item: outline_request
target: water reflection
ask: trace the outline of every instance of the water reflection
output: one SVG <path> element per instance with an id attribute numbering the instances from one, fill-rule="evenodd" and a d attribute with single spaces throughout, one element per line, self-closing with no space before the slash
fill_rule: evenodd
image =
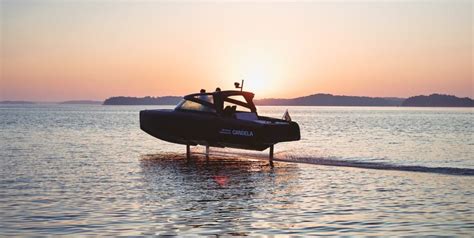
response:
<path id="1" fill-rule="evenodd" d="M 290 196 L 293 190 L 298 189 L 298 178 L 299 170 L 296 165 L 280 163 L 271 169 L 266 161 L 224 157 L 211 157 L 208 161 L 202 156 L 195 157 L 188 161 L 180 154 L 167 153 L 141 156 L 140 164 L 144 185 L 146 187 L 145 208 L 152 216 L 152 222 L 156 224 L 156 228 L 145 234 L 183 234 L 190 233 L 204 235 L 226 234 L 231 235 L 244 235 L 264 228 L 252 227 L 253 222 L 262 222 L 266 215 L 261 213 L 270 202 L 273 208 L 282 207 L 290 208 L 295 203 Z"/>
<path id="2" fill-rule="evenodd" d="M 137 116 L 141 106 L 119 106 L 113 107 L 50 105 L 0 107 L 0 141 L 9 142 L 0 144 L 0 234 L 7 236 L 77 235 L 86 236 L 137 236 L 150 234 L 205 235 L 244 235 L 267 236 L 271 235 L 404 236 L 462 236 L 471 237 L 474 232 L 474 184 L 472 151 L 474 147 L 473 109 L 442 109 L 291 107 L 292 116 L 304 129 L 301 142 L 278 144 L 275 157 L 300 164 L 276 162 L 274 171 L 267 168 L 266 153 L 261 153 L 263 161 L 252 161 L 259 158 L 258 153 L 247 155 L 247 151 L 238 150 L 215 155 L 218 150 L 214 148 L 208 165 L 200 155 L 186 165 L 182 146 L 163 142 L 145 134 L 139 128 Z M 262 107 L 262 114 L 279 117 L 286 108 Z M 174 151 L 179 153 L 167 154 L 162 151 Z M 154 155 L 141 156 L 147 152 Z"/>

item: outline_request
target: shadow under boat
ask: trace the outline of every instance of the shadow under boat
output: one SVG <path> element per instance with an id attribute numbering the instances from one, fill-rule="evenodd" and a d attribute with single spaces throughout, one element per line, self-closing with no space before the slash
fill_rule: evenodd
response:
<path id="1" fill-rule="evenodd" d="M 184 229 L 193 229 L 193 233 L 201 235 L 214 235 L 206 232 L 213 230 L 219 230 L 219 234 L 236 235 L 248 235 L 234 232 L 249 229 L 254 221 L 253 212 L 275 206 L 293 206 L 291 194 L 298 185 L 299 167 L 293 164 L 285 163 L 278 163 L 272 168 L 263 160 L 235 156 L 231 157 L 220 157 L 212 156 L 208 159 L 203 155 L 195 154 L 189 159 L 179 153 L 162 153 L 156 154 L 144 155 L 140 157 L 140 166 L 144 188 L 145 207 L 152 216 L 149 221 L 156 223 L 158 227 L 168 226 L 163 230 Z"/>
<path id="2" fill-rule="evenodd" d="M 208 182 L 215 176 L 225 176 L 229 178 L 229 185 L 236 185 L 244 183 L 252 184 L 256 186 L 261 185 L 265 187 L 270 183 L 281 183 L 287 181 L 294 181 L 298 173 L 299 169 L 296 164 L 286 163 L 282 163 L 275 167 L 268 167 L 266 162 L 259 157 L 252 158 L 252 155 L 241 155 L 235 154 L 229 155 L 212 155 L 208 157 L 204 154 L 200 153 L 194 154 L 192 157 L 188 158 L 178 153 L 162 153 L 145 155 L 140 157 L 140 166 L 144 175 L 149 178 L 162 177 L 173 178 L 179 180 L 178 182 L 187 182 L 191 183 Z"/>

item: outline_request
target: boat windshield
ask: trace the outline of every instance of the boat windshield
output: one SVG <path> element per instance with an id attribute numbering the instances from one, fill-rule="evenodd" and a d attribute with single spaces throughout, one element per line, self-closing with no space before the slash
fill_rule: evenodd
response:
<path id="1" fill-rule="evenodd" d="M 194 98 L 204 101 L 211 103 L 211 104 L 214 103 L 213 98 L 213 96 L 209 94 L 202 94 L 194 96 Z"/>
<path id="2" fill-rule="evenodd" d="M 185 110 L 196 111 L 207 112 L 211 112 L 215 113 L 216 111 L 215 109 L 205 105 L 192 101 L 184 99 L 177 105 L 176 109 Z M 209 100 L 212 100 L 212 96 L 211 99 Z"/>

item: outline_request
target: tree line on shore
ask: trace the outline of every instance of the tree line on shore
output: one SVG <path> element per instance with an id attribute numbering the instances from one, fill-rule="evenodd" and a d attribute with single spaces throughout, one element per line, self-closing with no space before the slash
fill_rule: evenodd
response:
<path id="1" fill-rule="evenodd" d="M 327 94 L 314 94 L 312 95 L 288 99 L 273 98 L 254 100 L 256 105 L 283 106 L 397 106 L 420 107 L 474 107 L 474 100 L 468 97 L 462 98 L 450 95 L 438 94 L 432 94 L 428 96 L 423 95 L 406 98 L 393 98 L 375 97 L 353 96 L 346 96 Z M 178 96 L 150 97 L 130 97 L 120 96 L 118 97 L 112 97 L 105 100 L 103 105 L 175 105 L 183 98 Z"/>

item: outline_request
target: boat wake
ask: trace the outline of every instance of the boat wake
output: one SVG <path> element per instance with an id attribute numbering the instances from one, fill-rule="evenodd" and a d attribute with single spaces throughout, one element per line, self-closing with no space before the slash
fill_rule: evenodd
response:
<path id="1" fill-rule="evenodd" d="M 474 169 L 469 168 L 447 167 L 433 167 L 417 165 L 401 165 L 384 162 L 369 162 L 352 159 L 344 159 L 332 157 L 318 157 L 303 155 L 302 156 L 291 154 L 293 153 L 284 151 L 275 154 L 274 161 L 293 163 L 300 163 L 327 166 L 349 167 L 354 168 L 398 171 L 415 172 L 432 173 L 449 175 L 468 176 L 474 176 Z M 263 160 L 267 160 L 268 155 L 260 153 L 233 151 L 229 154 L 224 151 L 220 151 L 215 154 L 221 157 L 235 156 L 253 159 Z"/>
<path id="2" fill-rule="evenodd" d="M 302 158 L 282 159 L 276 158 L 275 161 L 313 164 L 317 165 L 332 166 L 347 167 L 367 169 L 386 170 L 416 172 L 433 173 L 451 175 L 474 176 L 474 169 L 467 168 L 445 167 L 432 167 L 413 165 L 400 165 L 378 162 L 366 162 L 350 160 L 335 159 L 329 158 Z"/>

